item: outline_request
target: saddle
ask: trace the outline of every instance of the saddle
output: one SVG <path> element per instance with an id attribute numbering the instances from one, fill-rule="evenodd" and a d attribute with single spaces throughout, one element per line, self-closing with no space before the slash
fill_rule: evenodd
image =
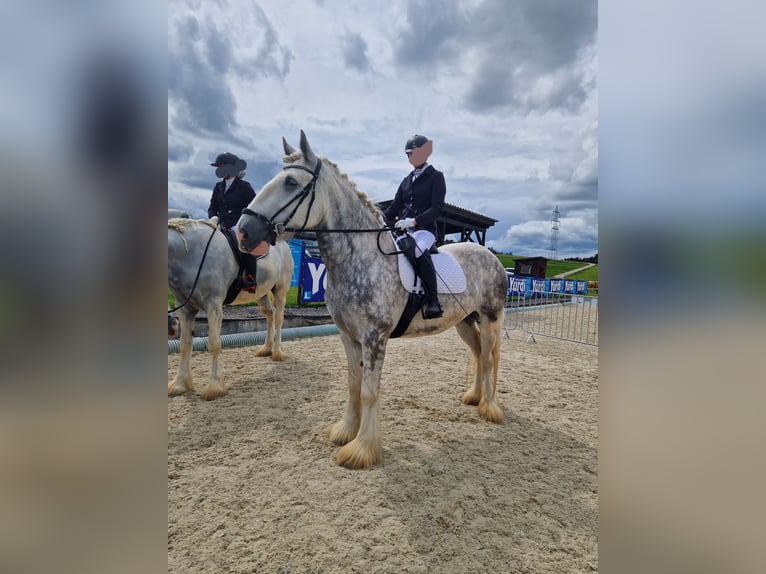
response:
<path id="1" fill-rule="evenodd" d="M 403 312 L 390 338 L 397 338 L 405 333 L 415 315 L 422 309 L 424 301 L 424 292 L 421 282 L 408 258 L 402 253 L 398 253 L 398 266 L 400 279 L 403 285 L 409 292 L 407 303 Z M 437 276 L 437 292 L 442 293 L 463 293 L 466 288 L 466 279 L 462 268 L 451 254 L 439 251 L 434 244 L 429 251 Z M 392 237 L 398 247 L 404 251 L 405 247 L 399 244 L 396 237 Z"/>
<path id="2" fill-rule="evenodd" d="M 239 250 L 236 235 L 233 229 L 219 227 L 219 229 L 224 235 L 228 241 L 237 262 L 239 266 L 239 270 L 236 278 L 229 287 L 223 304 L 226 305 L 234 301 L 242 290 L 252 293 L 256 292 L 257 286 L 256 280 L 257 272 L 257 261 L 268 254 L 268 250 L 262 255 L 256 256 L 249 254 L 243 253 Z"/>
<path id="3" fill-rule="evenodd" d="M 462 268 L 454 257 L 449 253 L 437 250 L 435 254 L 433 247 L 430 251 L 432 260 L 437 276 L 437 293 L 463 293 L 466 288 L 466 279 Z M 422 293 L 423 289 L 420 280 L 406 256 L 400 253 L 398 259 L 399 276 L 403 286 L 411 293 Z"/>

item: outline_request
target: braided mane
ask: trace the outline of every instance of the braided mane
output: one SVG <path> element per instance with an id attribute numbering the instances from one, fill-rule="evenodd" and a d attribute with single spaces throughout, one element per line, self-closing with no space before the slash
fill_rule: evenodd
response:
<path id="1" fill-rule="evenodd" d="M 348 174 L 341 172 L 337 164 L 325 157 L 320 157 L 323 164 L 333 168 L 335 174 L 338 179 L 345 182 L 375 217 L 382 220 L 382 212 L 372 200 L 362 191 L 357 189 L 356 183 L 349 178 Z M 283 157 L 283 163 L 288 164 L 293 163 L 303 157 L 301 151 L 297 151 L 289 155 Z"/>

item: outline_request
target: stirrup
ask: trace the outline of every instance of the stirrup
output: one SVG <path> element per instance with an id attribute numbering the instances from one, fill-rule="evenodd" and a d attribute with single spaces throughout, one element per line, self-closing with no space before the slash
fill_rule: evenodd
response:
<path id="1" fill-rule="evenodd" d="M 254 292 L 257 288 L 257 283 L 254 276 L 250 273 L 246 273 L 242 275 L 242 285 L 241 289 L 245 291 Z"/>
<path id="2" fill-rule="evenodd" d="M 422 309 L 422 315 L 425 320 L 439 318 L 443 316 L 443 310 L 437 301 L 433 301 L 426 304 Z"/>

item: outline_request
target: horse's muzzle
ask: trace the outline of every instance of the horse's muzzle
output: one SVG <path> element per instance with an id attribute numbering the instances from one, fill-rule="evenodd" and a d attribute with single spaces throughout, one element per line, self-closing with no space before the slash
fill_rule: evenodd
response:
<path id="1" fill-rule="evenodd" d="M 239 247 L 242 252 L 249 253 L 258 248 L 262 242 L 267 241 L 273 245 L 275 241 L 273 228 L 263 219 L 246 214 L 243 214 L 240 218 L 237 225 L 237 236 Z"/>

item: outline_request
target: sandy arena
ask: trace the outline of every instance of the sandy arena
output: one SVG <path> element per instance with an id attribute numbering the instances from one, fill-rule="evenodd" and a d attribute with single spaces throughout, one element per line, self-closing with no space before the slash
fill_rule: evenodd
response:
<path id="1" fill-rule="evenodd" d="M 382 378 L 381 405 L 384 464 L 369 471 L 351 471 L 334 464 L 338 448 L 325 437 L 325 430 L 342 416 L 347 396 L 345 353 L 337 335 L 284 342 L 288 358 L 283 364 L 254 356 L 254 348 L 224 349 L 221 358 L 229 395 L 209 403 L 198 396 L 209 374 L 210 358 L 205 351 L 192 354 L 195 393 L 168 399 L 168 571 L 178 573 L 469 573 L 583 573 L 598 571 L 597 417 L 598 407 L 598 348 L 542 337 L 528 344 L 525 332 L 512 329 L 502 343 L 498 392 L 506 416 L 502 426 L 480 420 L 476 408 L 462 404 L 469 352 L 453 329 L 436 336 L 389 341 Z M 177 372 L 179 354 L 168 356 L 168 383 Z"/>

